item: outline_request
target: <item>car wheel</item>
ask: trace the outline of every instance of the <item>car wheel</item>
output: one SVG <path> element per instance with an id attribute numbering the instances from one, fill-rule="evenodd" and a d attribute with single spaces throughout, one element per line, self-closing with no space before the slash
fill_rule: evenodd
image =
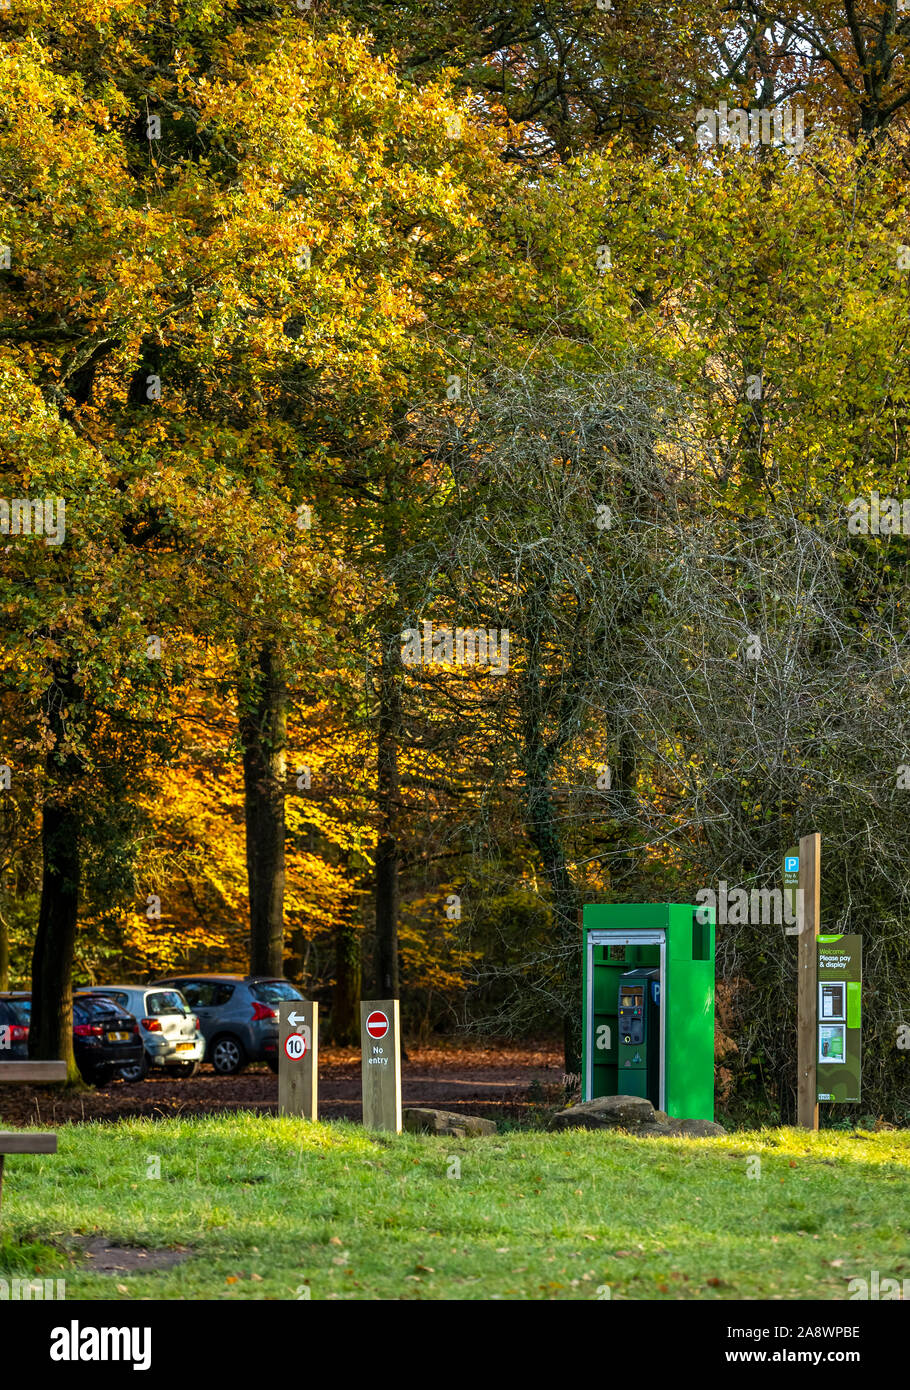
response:
<path id="1" fill-rule="evenodd" d="M 101 1064 L 94 1068 L 86 1079 L 96 1086 L 101 1086 L 105 1085 L 111 1080 L 112 1074 L 112 1068 L 107 1064 Z"/>
<path id="2" fill-rule="evenodd" d="M 266 1059 L 269 1069 L 274 1073 L 278 1073 L 279 1067 L 278 1059 L 270 1057 Z"/>
<path id="3" fill-rule="evenodd" d="M 230 1035 L 224 1035 L 213 1040 L 210 1051 L 210 1059 L 216 1073 L 220 1075 L 236 1075 L 244 1068 L 247 1062 L 247 1056 L 243 1045 L 237 1038 Z"/>
<path id="4" fill-rule="evenodd" d="M 147 1055 L 144 1052 L 142 1058 L 134 1063 L 127 1064 L 119 1068 L 120 1074 L 124 1081 L 129 1082 L 138 1082 L 145 1079 L 149 1072 L 149 1063 Z"/>
<path id="5" fill-rule="evenodd" d="M 186 1077 L 194 1076 L 199 1072 L 201 1063 L 195 1061 L 187 1061 L 167 1066 L 167 1071 L 177 1076 Z"/>

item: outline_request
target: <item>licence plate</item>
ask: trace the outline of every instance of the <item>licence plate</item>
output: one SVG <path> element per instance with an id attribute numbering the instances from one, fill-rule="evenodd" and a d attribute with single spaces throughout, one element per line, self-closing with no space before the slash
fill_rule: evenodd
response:
<path id="1" fill-rule="evenodd" d="M 127 1032 L 122 1032 L 118 1031 L 108 1033 L 107 1038 L 108 1042 L 124 1042 L 129 1041 L 131 1035 Z"/>
<path id="2" fill-rule="evenodd" d="M 176 1050 L 181 1051 L 185 1051 L 192 1050 L 195 1045 L 193 1042 L 181 1042 L 176 1044 Z"/>

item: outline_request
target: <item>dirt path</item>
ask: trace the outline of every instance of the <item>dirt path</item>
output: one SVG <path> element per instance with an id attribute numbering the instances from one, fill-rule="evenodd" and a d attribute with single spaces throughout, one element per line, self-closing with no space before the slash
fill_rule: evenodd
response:
<path id="1" fill-rule="evenodd" d="M 53 1127 L 64 1123 L 139 1116 L 164 1117 L 207 1114 L 228 1110 L 247 1110 L 277 1114 L 277 1077 L 265 1067 L 250 1067 L 238 1077 L 218 1077 L 206 1066 L 197 1077 L 176 1079 L 154 1072 L 145 1081 L 132 1084 L 116 1081 L 104 1087 L 68 1095 L 44 1087 L 0 1085 L 0 1118 L 12 1125 L 38 1124 Z M 562 1095 L 562 1052 L 556 1043 L 541 1042 L 521 1047 L 479 1048 L 436 1046 L 411 1048 L 402 1066 L 403 1105 L 434 1107 L 484 1116 L 518 1118 L 543 1099 L 553 1103 Z M 320 1118 L 360 1120 L 360 1049 L 321 1048 L 319 1086 Z"/>

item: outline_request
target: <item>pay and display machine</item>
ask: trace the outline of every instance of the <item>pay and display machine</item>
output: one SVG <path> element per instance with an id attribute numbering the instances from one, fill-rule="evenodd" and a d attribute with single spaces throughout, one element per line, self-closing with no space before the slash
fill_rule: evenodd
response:
<path id="1" fill-rule="evenodd" d="M 660 969 L 654 968 L 627 971 L 619 976 L 617 1009 L 618 1023 L 618 1083 L 621 1093 L 649 1098 L 660 1109 Z"/>

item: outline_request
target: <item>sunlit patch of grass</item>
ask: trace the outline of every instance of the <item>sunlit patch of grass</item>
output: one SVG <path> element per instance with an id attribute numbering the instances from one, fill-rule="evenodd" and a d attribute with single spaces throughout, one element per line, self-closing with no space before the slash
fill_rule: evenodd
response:
<path id="1" fill-rule="evenodd" d="M 351 1123 L 314 1124 L 286 1118 L 233 1113 L 213 1117 L 86 1124 L 62 1128 L 57 1156 L 17 1156 L 8 1162 L 3 1213 L 5 1270 L 30 1275 L 33 1249 L 54 1249 L 66 1261 L 67 1296 L 76 1298 L 587 1299 L 599 1297 L 695 1299 L 844 1299 L 852 1276 L 910 1276 L 910 1255 L 895 1216 L 910 1200 L 910 1133 L 760 1130 L 707 1139 L 642 1139 L 616 1133 L 515 1131 L 473 1141 L 371 1134 Z M 152 1248 L 189 1247 L 191 1258 L 172 1268 L 115 1277 L 94 1273 L 76 1247 L 80 1238 L 101 1234 L 110 1242 Z"/>

